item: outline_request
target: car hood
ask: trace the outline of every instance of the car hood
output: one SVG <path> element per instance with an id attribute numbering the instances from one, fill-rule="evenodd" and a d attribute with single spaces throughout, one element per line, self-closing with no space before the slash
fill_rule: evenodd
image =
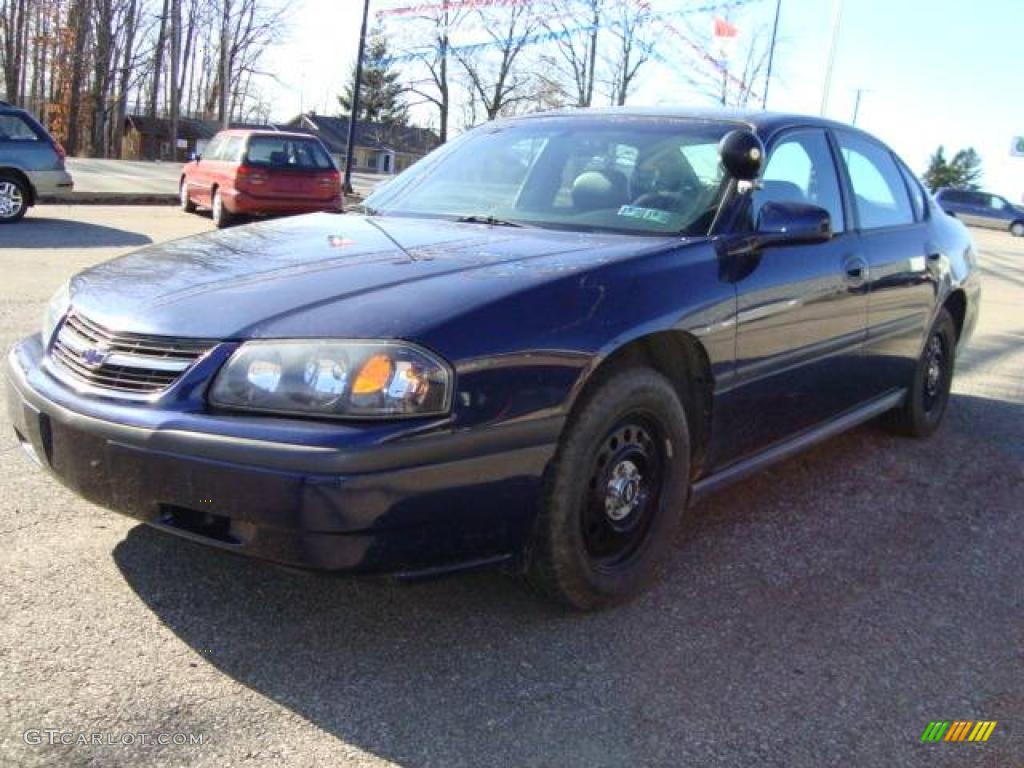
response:
<path id="1" fill-rule="evenodd" d="M 677 238 L 578 233 L 531 228 L 495 227 L 433 219 L 383 218 L 323 213 L 264 222 L 151 246 L 86 270 L 71 280 L 71 296 L 74 309 L 117 331 L 206 338 L 301 337 L 329 336 L 413 338 L 425 324 L 443 320 L 482 302 L 497 299 L 533 283 L 680 242 Z"/>

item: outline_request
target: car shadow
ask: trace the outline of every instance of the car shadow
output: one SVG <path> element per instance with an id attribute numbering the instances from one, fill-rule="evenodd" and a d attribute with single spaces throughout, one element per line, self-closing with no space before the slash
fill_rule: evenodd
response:
<path id="1" fill-rule="evenodd" d="M 0 228 L 0 247 L 31 249 L 66 248 L 94 248 L 123 246 L 127 247 L 148 245 L 153 242 L 151 238 L 139 233 L 101 225 L 78 221 L 29 215 L 17 223 Z"/>
<path id="2" fill-rule="evenodd" d="M 513 580 L 491 572 L 411 585 L 301 573 L 224 554 L 141 526 L 133 529 L 114 551 L 115 562 L 136 594 L 180 638 L 222 673 L 282 705 L 344 742 L 404 766 L 511 765 L 679 765 L 686 754 L 697 764 L 759 765 L 769 752 L 781 764 L 831 764 L 837 757 L 873 750 L 892 766 L 913 759 L 921 731 L 942 705 L 985 701 L 1019 660 L 1005 595 L 1021 582 L 1021 499 L 1024 494 L 1024 404 L 955 394 L 949 420 L 932 441 L 896 438 L 869 424 L 722 492 L 692 511 L 659 586 L 629 605 L 591 615 L 562 615 Z"/>

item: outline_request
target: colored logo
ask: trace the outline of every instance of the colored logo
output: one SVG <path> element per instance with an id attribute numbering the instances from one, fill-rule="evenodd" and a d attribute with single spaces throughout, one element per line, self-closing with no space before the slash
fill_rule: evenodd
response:
<path id="1" fill-rule="evenodd" d="M 979 742 L 988 741 L 998 721 L 931 721 L 920 738 L 921 742 L 954 741 L 960 742 L 965 741 Z"/>
<path id="2" fill-rule="evenodd" d="M 101 367 L 106 361 L 110 354 L 109 348 L 103 345 L 85 349 L 81 354 L 82 361 L 87 368 L 94 370 Z"/>

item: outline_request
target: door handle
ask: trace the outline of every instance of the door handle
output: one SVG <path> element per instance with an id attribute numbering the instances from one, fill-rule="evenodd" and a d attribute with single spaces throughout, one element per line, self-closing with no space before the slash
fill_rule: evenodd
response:
<path id="1" fill-rule="evenodd" d="M 868 277 L 869 269 L 867 262 L 860 256 L 847 259 L 843 265 L 845 282 L 855 286 L 859 286 L 865 283 Z"/>
<path id="2" fill-rule="evenodd" d="M 927 261 L 937 261 L 941 259 L 942 253 L 937 252 L 927 254 Z"/>

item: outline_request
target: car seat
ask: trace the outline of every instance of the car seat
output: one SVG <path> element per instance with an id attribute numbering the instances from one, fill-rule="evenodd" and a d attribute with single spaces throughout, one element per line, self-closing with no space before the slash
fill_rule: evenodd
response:
<path id="1" fill-rule="evenodd" d="M 574 208 L 580 212 L 604 209 L 617 209 L 628 201 L 627 178 L 621 171 L 611 169 L 586 171 L 575 178 L 572 184 L 571 195 Z"/>

